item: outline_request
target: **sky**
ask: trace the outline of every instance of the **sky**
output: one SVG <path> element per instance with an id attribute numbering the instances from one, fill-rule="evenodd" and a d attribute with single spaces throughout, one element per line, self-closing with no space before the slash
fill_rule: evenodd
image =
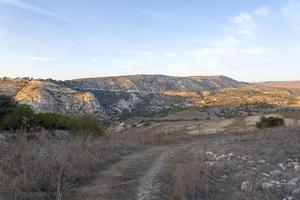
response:
<path id="1" fill-rule="evenodd" d="M 19 0 L 0 0 L 0 76 L 17 77 L 52 78 L 61 80 L 88 77 L 110 76 L 134 74 L 161 74 L 177 76 L 204 75 L 225 75 L 243 81 L 261 81 L 300 80 L 300 0 L 170 0 Z"/>

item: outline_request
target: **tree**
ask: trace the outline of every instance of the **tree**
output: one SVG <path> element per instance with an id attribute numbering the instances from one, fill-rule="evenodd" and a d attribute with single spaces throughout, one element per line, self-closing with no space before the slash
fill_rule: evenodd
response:
<path id="1" fill-rule="evenodd" d="M 46 129 L 53 130 L 65 130 L 70 128 L 70 124 L 71 118 L 67 116 L 62 114 L 52 113 L 38 113 L 36 117 L 37 125 L 41 126 Z"/>
<path id="2" fill-rule="evenodd" d="M 0 123 L 4 117 L 8 114 L 12 112 L 13 112 L 13 111 L 16 107 L 16 103 L 9 97 L 4 95 L 0 95 Z"/>
<path id="3" fill-rule="evenodd" d="M 22 128 L 27 130 L 33 127 L 35 123 L 35 114 L 31 107 L 27 105 L 18 105 L 16 109 L 11 113 L 7 114 L 2 121 L 2 125 L 4 129 L 10 130 L 14 130 L 20 129 Z"/>
<path id="4" fill-rule="evenodd" d="M 85 114 L 73 120 L 72 125 L 75 129 L 75 130 L 78 134 L 82 134 L 85 136 L 91 135 L 94 136 L 100 136 L 104 134 L 104 128 L 101 122 L 95 115 L 90 113 L 91 114 Z"/>

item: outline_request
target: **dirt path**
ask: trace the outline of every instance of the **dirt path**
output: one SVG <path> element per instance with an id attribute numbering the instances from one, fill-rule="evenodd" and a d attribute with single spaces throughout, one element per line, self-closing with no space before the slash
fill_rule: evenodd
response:
<path id="1" fill-rule="evenodd" d="M 154 147 L 136 153 L 125 157 L 117 163 L 111 166 L 108 170 L 100 172 L 97 179 L 92 182 L 88 185 L 78 189 L 78 192 L 72 200 L 169 200 L 172 193 L 172 184 L 174 180 L 171 174 L 175 167 L 191 163 L 192 159 L 197 160 L 200 155 L 207 155 L 207 151 L 214 155 L 213 157 L 208 156 L 206 159 L 212 163 L 218 164 L 217 168 L 207 168 L 214 177 L 209 177 L 214 181 L 209 182 L 212 187 L 223 188 L 214 190 L 211 194 L 216 196 L 211 199 L 220 199 L 219 196 L 223 199 L 267 199 L 265 198 L 253 198 L 253 196 L 265 197 L 265 193 L 261 190 L 263 185 L 267 181 L 277 181 L 277 178 L 270 175 L 274 170 L 278 170 L 279 163 L 287 169 L 294 158 L 298 158 L 300 137 L 297 130 L 292 131 L 277 129 L 279 130 L 268 130 L 264 133 L 257 134 L 249 133 L 238 134 L 240 133 L 199 136 L 190 138 L 185 140 L 175 141 L 166 146 Z M 241 184 L 246 180 L 253 180 L 256 184 L 256 192 L 249 193 L 241 191 Z M 291 168 L 289 172 L 281 171 L 287 181 L 297 177 L 300 176 L 300 172 Z M 290 194 L 291 191 L 285 191 L 279 194 L 284 195 Z M 219 184 L 220 176 L 225 183 Z M 228 177 L 224 179 L 224 173 Z M 263 173 L 268 175 L 262 176 Z"/>
<path id="2" fill-rule="evenodd" d="M 161 192 L 162 184 L 160 181 L 160 177 L 164 176 L 164 174 L 166 171 L 167 161 L 169 157 L 169 153 L 165 150 L 160 156 L 154 163 L 141 180 L 137 189 L 137 200 L 159 199 L 161 199 L 160 192 Z"/>
<path id="3" fill-rule="evenodd" d="M 157 147 L 142 151 L 135 154 L 124 157 L 122 160 L 111 167 L 107 170 L 100 173 L 97 179 L 90 183 L 89 185 L 79 188 L 78 192 L 73 199 L 78 200 L 115 200 L 119 199 L 126 200 L 131 200 L 162 199 L 159 198 L 162 188 L 160 180 L 165 175 L 168 163 L 168 159 L 170 152 L 169 147 Z"/>
<path id="4" fill-rule="evenodd" d="M 168 199 L 171 191 L 171 179 L 170 170 L 172 167 L 172 160 L 174 153 L 177 156 L 181 155 L 183 158 L 186 153 L 191 155 L 200 147 L 199 144 L 200 141 L 188 141 L 177 143 L 176 145 L 157 147 L 145 150 L 123 157 L 121 161 L 111 166 L 108 170 L 100 172 L 97 179 L 93 181 L 88 185 L 82 187 L 77 190 L 76 198 L 72 198 L 72 200 L 161 200 Z"/>

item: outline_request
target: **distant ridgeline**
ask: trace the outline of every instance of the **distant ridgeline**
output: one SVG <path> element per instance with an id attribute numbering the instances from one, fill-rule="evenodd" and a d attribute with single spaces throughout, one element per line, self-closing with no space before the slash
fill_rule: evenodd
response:
<path id="1" fill-rule="evenodd" d="M 93 113 L 99 117 L 105 119 L 119 118 L 137 116 L 153 116 L 165 114 L 173 110 L 178 110 L 178 108 L 184 108 L 208 105 L 220 105 L 224 104 L 237 105 L 247 103 L 265 103 L 277 105 L 300 105 L 299 100 L 299 93 L 293 90 L 271 87 L 263 85 L 245 83 L 223 76 L 206 76 L 176 77 L 160 75 L 132 75 L 128 76 L 93 78 L 80 79 L 63 81 L 58 81 L 50 79 L 44 80 L 36 80 L 29 78 L 20 78 L 16 79 L 4 78 L 0 79 L 0 94 L 6 95 L 12 97 L 17 103 L 29 105 L 37 112 L 46 112 L 67 114 L 72 116 L 81 115 L 85 113 Z"/>

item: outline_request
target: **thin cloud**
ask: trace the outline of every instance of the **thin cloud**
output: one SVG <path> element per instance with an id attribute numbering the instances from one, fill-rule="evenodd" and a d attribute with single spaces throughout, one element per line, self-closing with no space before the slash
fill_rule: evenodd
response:
<path id="1" fill-rule="evenodd" d="M 156 55 L 152 52 L 148 51 L 144 51 L 130 50 L 124 50 L 126 51 L 121 51 L 121 53 L 127 54 L 137 57 L 144 59 L 149 60 L 153 59 L 155 56 Z"/>
<path id="2" fill-rule="evenodd" d="M 55 58 L 54 57 L 50 57 L 38 56 L 34 56 L 25 58 L 27 60 L 33 61 L 46 62 L 50 62 L 55 60 Z"/>
<path id="3" fill-rule="evenodd" d="M 141 11 L 141 13 L 147 16 L 160 21 L 169 22 L 173 22 L 175 20 L 175 16 L 169 13 L 170 12 L 162 11 L 157 11 L 143 10 L 145 11 Z"/>
<path id="4" fill-rule="evenodd" d="M 286 6 L 281 9 L 281 11 L 284 16 L 289 18 L 295 21 L 298 21 L 300 18 L 300 1 L 294 1 L 292 2 L 291 2 Z"/>
<path id="5" fill-rule="evenodd" d="M 19 0 L 0 0 L 0 3 L 15 7 L 32 12 L 33 12 L 44 15 L 61 20 L 62 21 L 70 23 L 70 19 L 68 19 L 52 11 L 42 9 L 31 4 L 29 4 Z"/>
<path id="6" fill-rule="evenodd" d="M 230 23 L 237 29 L 240 34 L 251 37 L 254 37 L 255 35 L 254 33 L 257 27 L 257 25 L 254 20 L 252 15 L 248 13 L 242 13 L 237 16 L 231 19 Z"/>
<path id="7" fill-rule="evenodd" d="M 170 52 L 164 52 L 161 54 L 165 57 L 175 57 L 178 55 L 176 53 Z"/>
<path id="8" fill-rule="evenodd" d="M 269 7 L 265 6 L 261 7 L 255 10 L 254 13 L 256 16 L 266 16 L 270 14 L 271 10 Z"/>
<path id="9" fill-rule="evenodd" d="M 92 57 L 91 62 L 95 63 L 99 63 L 99 59 L 95 58 L 93 58 Z"/>

